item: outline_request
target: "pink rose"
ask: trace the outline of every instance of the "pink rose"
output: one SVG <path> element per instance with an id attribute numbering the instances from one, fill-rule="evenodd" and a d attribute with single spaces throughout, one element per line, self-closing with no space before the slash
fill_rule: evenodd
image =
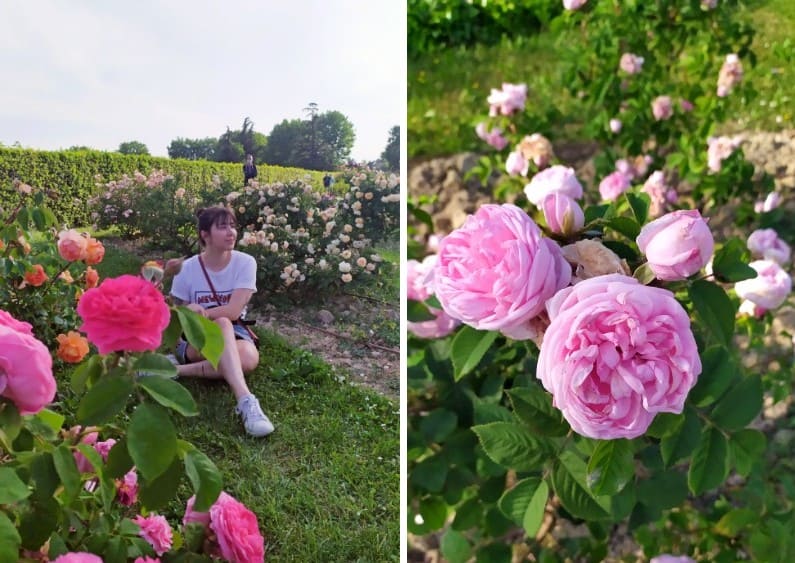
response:
<path id="1" fill-rule="evenodd" d="M 722 161 L 729 157 L 740 145 L 740 137 L 733 138 L 725 136 L 720 137 L 710 137 L 707 139 L 708 145 L 708 168 L 714 172 L 719 172 L 722 167 Z"/>
<path id="2" fill-rule="evenodd" d="M 553 402 L 576 432 L 587 437 L 599 439 L 632 438 L 642 435 L 658 412 L 681 413 L 686 398 L 702 369 L 688 315 L 669 290 L 643 285 L 629 276 L 613 274 L 588 279 L 559 292 L 546 303 L 551 323 L 546 331 L 538 360 L 537 375 L 546 389 L 553 394 Z"/>
<path id="3" fill-rule="evenodd" d="M 182 521 L 184 526 L 193 523 L 199 523 L 205 526 L 209 526 L 210 522 L 210 516 L 209 512 L 198 512 L 194 510 L 195 500 L 195 495 L 188 499 L 184 516 Z M 222 491 L 221 495 L 227 494 Z"/>
<path id="4" fill-rule="evenodd" d="M 668 554 L 661 554 L 651 559 L 649 563 L 697 563 L 689 557 L 685 556 L 676 556 Z"/>
<path id="5" fill-rule="evenodd" d="M 775 230 L 771 229 L 758 229 L 750 234 L 747 241 L 747 246 L 754 257 L 774 261 L 783 266 L 790 261 L 791 250 L 788 244 L 779 238 Z"/>
<path id="6" fill-rule="evenodd" d="M 619 133 L 621 130 L 623 125 L 621 121 L 621 120 L 614 118 L 609 120 L 609 128 L 612 133 Z"/>
<path id="7" fill-rule="evenodd" d="M 587 0 L 563 0 L 564 9 L 569 10 L 576 10 L 586 4 Z"/>
<path id="8" fill-rule="evenodd" d="M 681 280 L 697 272 L 710 261 L 714 248 L 714 242 L 712 234 L 706 222 L 697 210 L 682 210 L 669 213 L 645 225 L 636 240 L 641 252 L 645 254 L 650 268 L 657 278 L 668 281 Z"/>
<path id="9" fill-rule="evenodd" d="M 90 289 L 81 297 L 76 310 L 83 320 L 80 329 L 97 348 L 101 355 L 116 351 L 154 351 L 160 346 L 163 332 L 170 322 L 170 313 L 163 296 L 152 284 L 137 276 L 125 275 L 116 278 L 106 279 L 99 287 Z"/>
<path id="10" fill-rule="evenodd" d="M 584 215 L 583 211 L 577 202 L 567 195 L 560 193 L 550 193 L 543 201 L 541 207 L 548 227 L 554 233 L 568 236 L 580 231 L 584 226 Z"/>
<path id="11" fill-rule="evenodd" d="M 103 462 L 107 462 L 108 455 L 112 447 L 116 444 L 116 440 L 112 438 L 107 439 L 107 440 L 94 444 L 94 449 L 99 453 L 102 458 Z"/>
<path id="12" fill-rule="evenodd" d="M 766 310 L 771 310 L 777 308 L 785 301 L 792 289 L 792 282 L 788 273 L 782 269 L 780 265 L 770 260 L 752 261 L 749 266 L 758 272 L 757 277 L 736 282 L 734 288 L 737 295 L 741 298 L 749 301 Z"/>
<path id="13" fill-rule="evenodd" d="M 506 162 L 506 170 L 509 175 L 519 175 L 526 176 L 529 168 L 529 162 L 524 157 L 520 151 L 516 150 L 509 153 Z"/>
<path id="14" fill-rule="evenodd" d="M 486 126 L 484 122 L 480 122 L 476 127 L 476 132 L 479 138 L 481 139 L 498 150 L 502 150 L 508 144 L 508 140 L 502 135 L 502 129 L 495 127 L 488 131 L 486 130 Z"/>
<path id="15" fill-rule="evenodd" d="M 599 185 L 599 191 L 603 200 L 608 201 L 613 201 L 630 188 L 630 177 L 619 171 L 615 171 L 604 178 Z"/>
<path id="16" fill-rule="evenodd" d="M 264 539 L 259 530 L 256 516 L 244 505 L 230 495 L 222 493 L 210 509 L 210 528 L 216 535 L 222 557 L 233 563 L 261 563 L 264 559 Z"/>
<path id="17" fill-rule="evenodd" d="M 639 73 L 641 70 L 644 62 L 644 58 L 630 53 L 623 53 L 619 62 L 620 69 L 631 75 Z"/>
<path id="18" fill-rule="evenodd" d="M 117 498 L 120 503 L 125 506 L 131 506 L 137 502 L 138 485 L 137 478 L 137 473 L 134 467 L 128 472 L 125 475 L 122 480 L 116 480 L 117 490 Z"/>
<path id="19" fill-rule="evenodd" d="M 668 119 L 673 115 L 672 107 L 673 109 L 672 101 L 670 96 L 659 96 L 652 101 L 652 112 L 655 120 L 659 121 Z"/>
<path id="20" fill-rule="evenodd" d="M 657 217 L 662 214 L 667 203 L 674 203 L 677 199 L 677 195 L 675 191 L 667 185 L 662 171 L 655 171 L 649 177 L 644 184 L 641 190 L 649 195 L 651 200 L 649 213 L 653 217 Z"/>
<path id="21" fill-rule="evenodd" d="M 542 237 L 540 229 L 526 213 L 512 204 L 497 205 L 490 204 L 481 206 L 475 214 L 468 217 L 463 226 L 445 237 L 440 246 L 437 265 L 434 271 L 434 286 L 436 294 L 446 313 L 480 330 L 498 330 L 513 339 L 524 333 L 524 325 L 543 310 L 545 301 L 570 282 L 571 270 L 554 241 Z"/>
<path id="22" fill-rule="evenodd" d="M 437 257 L 429 254 L 421 263 L 415 260 L 408 260 L 406 264 L 406 275 L 407 299 L 418 301 L 425 301 L 433 294 L 432 286 L 427 279 L 435 266 Z M 435 315 L 436 319 L 419 322 L 407 321 L 407 329 L 420 338 L 441 338 L 451 333 L 460 325 L 460 321 L 451 317 L 443 311 L 435 308 L 429 308 L 430 312 Z"/>
<path id="23" fill-rule="evenodd" d="M 580 199 L 583 195 L 583 190 L 582 186 L 577 179 L 572 168 L 559 165 L 554 165 L 534 175 L 529 184 L 526 185 L 524 189 L 527 199 L 537 207 L 540 207 L 541 203 L 548 194 L 555 192 L 562 193 L 574 199 Z"/>
<path id="24" fill-rule="evenodd" d="M 132 521 L 140 526 L 139 535 L 151 545 L 157 555 L 160 556 L 170 550 L 172 543 L 172 530 L 165 517 L 155 514 L 151 514 L 145 517 L 140 515 L 136 516 Z"/>
<path id="25" fill-rule="evenodd" d="M 59 556 L 52 561 L 52 563 L 103 563 L 103 560 L 98 556 L 91 553 L 83 552 L 71 552 Z"/>
<path id="26" fill-rule="evenodd" d="M 73 229 L 61 231 L 58 236 L 57 248 L 61 257 L 66 261 L 71 262 L 85 259 L 87 255 L 88 239 Z"/>
<path id="27" fill-rule="evenodd" d="M 21 414 L 35 414 L 55 398 L 56 384 L 52 371 L 52 358 L 46 346 L 32 335 L 28 324 L 17 321 L 5 311 L 0 311 L 0 374 L 0 395 L 10 399 L 16 406 Z"/>
<path id="28" fill-rule="evenodd" d="M 717 97 L 724 97 L 728 95 L 735 85 L 741 81 L 743 76 L 743 68 L 738 56 L 735 54 L 728 54 L 719 72 L 717 87 Z"/>
<path id="29" fill-rule="evenodd" d="M 527 84 L 520 84 L 502 83 L 502 90 L 492 89 L 487 101 L 490 105 L 490 116 L 503 115 L 510 115 L 515 112 L 524 109 L 527 93 Z"/>

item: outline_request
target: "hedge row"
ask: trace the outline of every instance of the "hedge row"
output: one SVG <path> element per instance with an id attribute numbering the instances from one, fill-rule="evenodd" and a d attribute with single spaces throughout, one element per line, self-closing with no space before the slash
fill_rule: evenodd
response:
<path id="1" fill-rule="evenodd" d="M 51 189 L 54 196 L 48 205 L 59 221 L 81 226 L 90 224 L 87 200 L 99 191 L 96 185 L 99 180 L 119 179 L 124 174 L 131 175 L 136 171 L 146 174 L 155 169 L 161 169 L 170 174 L 184 176 L 183 186 L 190 189 L 209 185 L 215 175 L 230 182 L 243 184 L 242 164 L 174 159 L 144 155 L 125 155 L 117 153 L 90 150 L 53 152 L 0 147 L 0 201 L 11 206 L 19 202 L 19 194 L 7 180 L 17 179 L 25 184 Z M 300 179 L 321 187 L 323 172 L 266 165 L 258 166 L 258 179 L 261 183 L 284 182 Z"/>

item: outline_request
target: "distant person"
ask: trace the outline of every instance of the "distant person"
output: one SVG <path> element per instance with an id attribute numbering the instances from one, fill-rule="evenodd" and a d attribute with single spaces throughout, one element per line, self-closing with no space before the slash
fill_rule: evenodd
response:
<path id="1" fill-rule="evenodd" d="M 334 182 L 333 178 L 330 174 L 326 174 L 323 178 L 323 185 L 326 191 L 329 191 Z"/>
<path id="2" fill-rule="evenodd" d="M 244 185 L 248 184 L 249 180 L 257 177 L 257 169 L 254 160 L 253 155 L 249 154 L 246 157 L 246 161 L 243 166 L 244 178 Z"/>

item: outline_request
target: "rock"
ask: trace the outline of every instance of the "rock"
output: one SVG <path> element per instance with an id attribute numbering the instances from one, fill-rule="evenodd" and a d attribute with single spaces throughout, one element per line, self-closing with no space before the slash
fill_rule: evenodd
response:
<path id="1" fill-rule="evenodd" d="M 321 309 L 317 314 L 318 320 L 324 325 L 328 325 L 334 322 L 334 315 L 329 311 L 325 309 Z"/>

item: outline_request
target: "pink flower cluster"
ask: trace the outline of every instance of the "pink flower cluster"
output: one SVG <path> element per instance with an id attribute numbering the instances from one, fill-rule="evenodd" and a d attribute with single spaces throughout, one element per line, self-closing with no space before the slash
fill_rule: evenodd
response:
<path id="1" fill-rule="evenodd" d="M 264 539 L 260 533 L 256 516 L 240 502 L 226 492 L 222 492 L 209 511 L 203 513 L 194 511 L 195 496 L 188 500 L 182 524 L 198 523 L 209 527 L 214 534 L 221 554 L 224 558 L 232 563 L 259 563 L 264 561 Z"/>
<path id="2" fill-rule="evenodd" d="M 710 137 L 707 139 L 708 147 L 707 154 L 709 171 L 718 172 L 722 169 L 722 162 L 732 154 L 739 146 L 741 141 L 741 137 L 718 136 L 720 137 Z"/>
<path id="3" fill-rule="evenodd" d="M 702 369 L 688 314 L 668 290 L 643 285 L 633 278 L 618 273 L 588 279 L 559 292 L 547 302 L 546 306 L 551 322 L 544 335 L 536 374 L 546 389 L 553 395 L 553 402 L 576 432 L 584 436 L 599 439 L 633 438 L 644 434 L 657 412 L 681 413 L 686 398 Z"/>
<path id="4" fill-rule="evenodd" d="M 652 113 L 655 120 L 660 121 L 669 119 L 673 114 L 673 102 L 670 96 L 663 95 L 655 98 L 652 102 Z"/>
<path id="5" fill-rule="evenodd" d="M 429 279 L 437 260 L 436 255 L 430 254 L 421 263 L 416 260 L 408 260 L 406 264 L 406 275 L 407 299 L 417 301 L 425 301 L 433 294 L 432 279 Z M 461 322 L 449 316 L 446 312 L 430 307 L 430 312 L 435 315 L 436 319 L 418 322 L 407 322 L 407 329 L 420 338 L 441 338 L 451 333 Z"/>
<path id="6" fill-rule="evenodd" d="M 503 135 L 502 129 L 495 127 L 487 131 L 485 122 L 479 122 L 475 128 L 477 136 L 496 149 L 501 150 L 508 144 L 508 140 Z"/>
<path id="7" fill-rule="evenodd" d="M 524 110 L 527 93 L 527 84 L 520 84 L 502 83 L 502 90 L 492 89 L 487 99 L 490 106 L 490 110 L 489 115 L 493 117 L 499 115 L 510 115 L 517 111 Z"/>
<path id="8" fill-rule="evenodd" d="M 639 73 L 642 69 L 644 58 L 630 53 L 623 53 L 620 58 L 619 64 L 619 68 L 628 74 L 633 75 Z"/>
<path id="9" fill-rule="evenodd" d="M 35 414 L 54 400 L 56 389 L 56 384 L 52 370 L 52 358 L 46 346 L 32 334 L 32 326 L 26 322 L 19 321 L 5 311 L 0 310 L 0 395 L 9 399 L 14 403 L 21 414 Z"/>
<path id="10" fill-rule="evenodd" d="M 720 70 L 717 85 L 717 97 L 724 97 L 728 95 L 734 87 L 737 84 L 742 80 L 743 74 L 743 68 L 738 56 L 735 54 L 728 54 Z"/>

